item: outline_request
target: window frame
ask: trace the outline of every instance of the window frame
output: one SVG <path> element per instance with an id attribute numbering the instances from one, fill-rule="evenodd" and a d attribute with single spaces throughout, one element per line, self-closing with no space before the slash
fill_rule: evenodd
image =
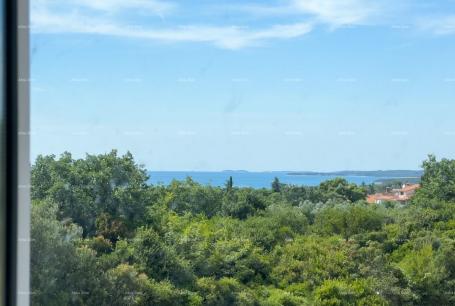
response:
<path id="1" fill-rule="evenodd" d="M 3 202 L 1 207 L 5 222 L 5 232 L 3 238 L 4 246 L 2 262 L 5 273 L 2 275 L 4 287 L 1 305 L 30 305 L 30 180 L 29 141 L 30 135 L 29 112 L 29 8 L 28 0 L 2 0 L 3 10 L 3 31 L 2 35 L 3 43 L 3 89 L 4 131 L 2 131 L 5 157 L 2 161 L 4 169 L 4 188 Z"/>

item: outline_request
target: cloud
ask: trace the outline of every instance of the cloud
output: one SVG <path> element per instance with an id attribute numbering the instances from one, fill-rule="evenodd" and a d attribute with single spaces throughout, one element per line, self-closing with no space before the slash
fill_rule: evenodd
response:
<path id="1" fill-rule="evenodd" d="M 417 17 L 426 18 L 429 14 L 442 13 L 440 6 L 432 7 L 432 13 L 426 5 L 424 11 L 421 6 L 406 0 L 399 3 L 387 0 L 281 0 L 272 5 L 247 2 L 232 4 L 203 5 L 179 6 L 177 2 L 160 0 L 32 0 L 31 20 L 33 33 L 82 33 L 146 39 L 165 42 L 197 42 L 208 43 L 225 49 L 237 49 L 258 45 L 271 40 L 296 38 L 305 35 L 317 27 L 326 25 L 333 29 L 348 25 L 388 25 L 404 21 L 415 26 Z M 438 35 L 451 34 L 455 33 L 455 14 L 441 18 L 421 19 L 416 28 Z M 158 23 L 148 15 L 155 14 L 161 17 L 167 14 L 176 20 L 183 20 L 174 14 L 178 10 L 189 9 L 192 13 L 182 18 L 197 20 L 198 24 L 164 26 L 170 21 Z M 234 25 L 224 25 L 216 17 L 219 12 L 231 12 L 238 24 L 246 24 L 251 16 L 259 17 L 262 21 L 255 23 L 255 27 L 249 27 Z M 127 19 L 142 23 L 138 26 L 127 26 Z M 204 8 L 208 9 L 204 15 L 200 15 Z"/>
<path id="2" fill-rule="evenodd" d="M 367 22 L 369 18 L 379 13 L 381 9 L 378 5 L 369 0 L 293 0 L 292 3 L 295 8 L 303 13 L 313 15 L 320 21 L 335 26 L 359 24 Z"/>
<path id="3" fill-rule="evenodd" d="M 380 16 L 390 5 L 390 0 L 382 0 L 380 5 L 372 0 L 288 0 L 279 2 L 279 4 L 275 5 L 245 4 L 241 4 L 222 6 L 220 8 L 261 17 L 299 16 L 311 19 L 323 24 L 327 24 L 333 27 L 348 25 L 354 25 L 368 23 L 371 18 Z"/>
<path id="4" fill-rule="evenodd" d="M 340 26 L 366 23 L 373 16 L 380 13 L 381 9 L 370 0 L 284 0 L 274 5 L 242 4 L 223 7 L 227 9 L 267 18 L 272 17 L 268 22 L 260 22 L 258 26 L 250 27 L 231 25 L 211 25 L 207 22 L 203 25 L 175 25 L 166 27 L 162 24 L 156 25 L 151 18 L 137 27 L 127 26 L 122 18 L 127 10 L 140 15 L 150 13 L 162 16 L 166 13 L 174 12 L 178 6 L 175 2 L 160 0 L 68 0 L 64 1 L 52 0 L 32 0 L 31 20 L 32 24 L 32 33 L 79 33 L 105 35 L 146 39 L 165 42 L 198 42 L 209 43 L 221 48 L 232 49 L 238 49 L 250 46 L 259 45 L 266 41 L 280 39 L 290 39 L 302 36 L 312 31 L 315 26 L 325 24 L 335 28 Z M 273 19 L 277 16 L 281 17 L 292 16 L 292 21 L 281 21 L 285 18 Z M 194 17 L 196 21 L 197 10 Z M 383 0 L 383 3 L 390 0 Z"/>
<path id="5" fill-rule="evenodd" d="M 107 13 L 121 13 L 127 10 L 135 10 L 143 12 L 141 13 L 163 14 L 171 11 L 176 8 L 176 4 L 168 1 L 154 0 L 67 0 L 63 1 L 51 0 L 31 0 L 33 14 L 33 10 L 66 8 L 77 9 L 87 9 Z"/>
<path id="6" fill-rule="evenodd" d="M 421 19 L 418 23 L 418 25 L 422 30 L 430 32 L 437 35 L 444 35 L 455 34 L 455 15 L 448 15 L 450 16 L 438 17 L 429 19 L 429 18 L 425 19 Z"/>
<path id="7" fill-rule="evenodd" d="M 94 18 L 74 12 L 70 14 L 62 15 L 52 13 L 46 10 L 42 10 L 33 12 L 31 20 L 32 24 L 32 33 L 79 33 L 105 35 L 133 38 L 138 38 L 164 42 L 201 42 L 210 43 L 221 48 L 232 49 L 238 49 L 259 44 L 267 40 L 274 39 L 286 39 L 295 38 L 309 33 L 312 29 L 312 25 L 308 23 L 278 24 L 263 28 L 255 29 L 247 27 L 233 26 L 204 26 L 196 25 L 180 26 L 169 28 L 156 28 L 137 26 L 130 26 L 120 25 L 108 19 Z"/>
<path id="8" fill-rule="evenodd" d="M 146 13 L 148 12 L 150 13 L 163 14 L 172 11 L 176 6 L 174 3 L 155 0 L 71 0 L 74 4 L 97 10 L 113 13 L 121 12 L 126 9 L 131 9 L 140 10 Z"/>
<path id="9" fill-rule="evenodd" d="M 250 4 L 218 5 L 212 8 L 212 10 L 221 11 L 226 11 L 238 13 L 243 13 L 254 16 L 261 17 L 272 17 L 281 16 L 298 15 L 302 15 L 290 2 L 286 5 L 268 5 Z"/>

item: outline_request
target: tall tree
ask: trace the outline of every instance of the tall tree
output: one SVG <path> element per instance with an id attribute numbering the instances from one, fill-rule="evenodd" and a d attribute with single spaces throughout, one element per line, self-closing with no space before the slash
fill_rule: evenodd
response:
<path id="1" fill-rule="evenodd" d="M 278 178 L 279 177 L 275 177 L 273 181 L 271 186 L 272 186 L 273 193 L 274 192 L 280 192 L 281 190 L 281 184 Z"/>
<path id="2" fill-rule="evenodd" d="M 231 175 L 228 180 L 227 179 L 225 186 L 226 184 L 226 190 L 229 192 L 231 192 L 233 188 L 233 179 Z"/>

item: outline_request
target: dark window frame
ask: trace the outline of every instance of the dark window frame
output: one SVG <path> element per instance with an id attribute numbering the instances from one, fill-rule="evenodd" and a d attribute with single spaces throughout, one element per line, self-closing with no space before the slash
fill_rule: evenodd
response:
<path id="1" fill-rule="evenodd" d="M 0 238 L 4 240 L 5 250 L 2 250 L 4 270 L 3 281 L 4 287 L 0 305 L 29 305 L 30 295 L 30 273 L 29 268 L 30 240 L 29 231 L 30 221 L 28 217 L 30 213 L 30 190 L 29 178 L 30 174 L 29 157 L 29 60 L 28 56 L 29 34 L 28 0 L 2 0 L 3 14 L 1 19 L 3 23 L 2 35 L 3 43 L 3 91 L 4 129 L 2 133 L 4 149 L 4 159 L 2 160 L 4 172 L 4 190 L 3 201 L 1 209 L 4 217 L 5 235 Z"/>
<path id="2" fill-rule="evenodd" d="M 5 62 L 4 67 L 4 95 L 5 99 L 4 103 L 5 123 L 5 187 L 6 205 L 5 209 L 6 227 L 6 253 L 5 272 L 6 280 L 4 281 L 5 287 L 4 293 L 5 305 L 16 305 L 17 300 L 15 296 L 17 279 L 16 275 L 17 257 L 17 187 L 18 183 L 17 166 L 18 121 L 17 92 L 18 88 L 17 79 L 17 6 L 17 1 L 4 1 L 4 58 Z"/>

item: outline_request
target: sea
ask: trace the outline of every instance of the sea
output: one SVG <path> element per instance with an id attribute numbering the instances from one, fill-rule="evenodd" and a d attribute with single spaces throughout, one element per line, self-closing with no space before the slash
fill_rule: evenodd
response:
<path id="1" fill-rule="evenodd" d="M 365 176 L 355 175 L 313 174 L 295 174 L 285 171 L 261 172 L 235 171 L 205 172 L 189 171 L 155 171 L 149 172 L 149 183 L 155 185 L 159 184 L 166 185 L 170 184 L 174 180 L 184 180 L 188 177 L 197 182 L 203 185 L 220 186 L 224 186 L 231 175 L 235 187 L 270 188 L 275 177 L 277 177 L 281 183 L 304 186 L 316 186 L 325 181 L 339 177 L 345 178 L 349 182 L 357 184 L 369 184 L 384 180 L 393 179 L 401 179 L 404 177 Z"/>

